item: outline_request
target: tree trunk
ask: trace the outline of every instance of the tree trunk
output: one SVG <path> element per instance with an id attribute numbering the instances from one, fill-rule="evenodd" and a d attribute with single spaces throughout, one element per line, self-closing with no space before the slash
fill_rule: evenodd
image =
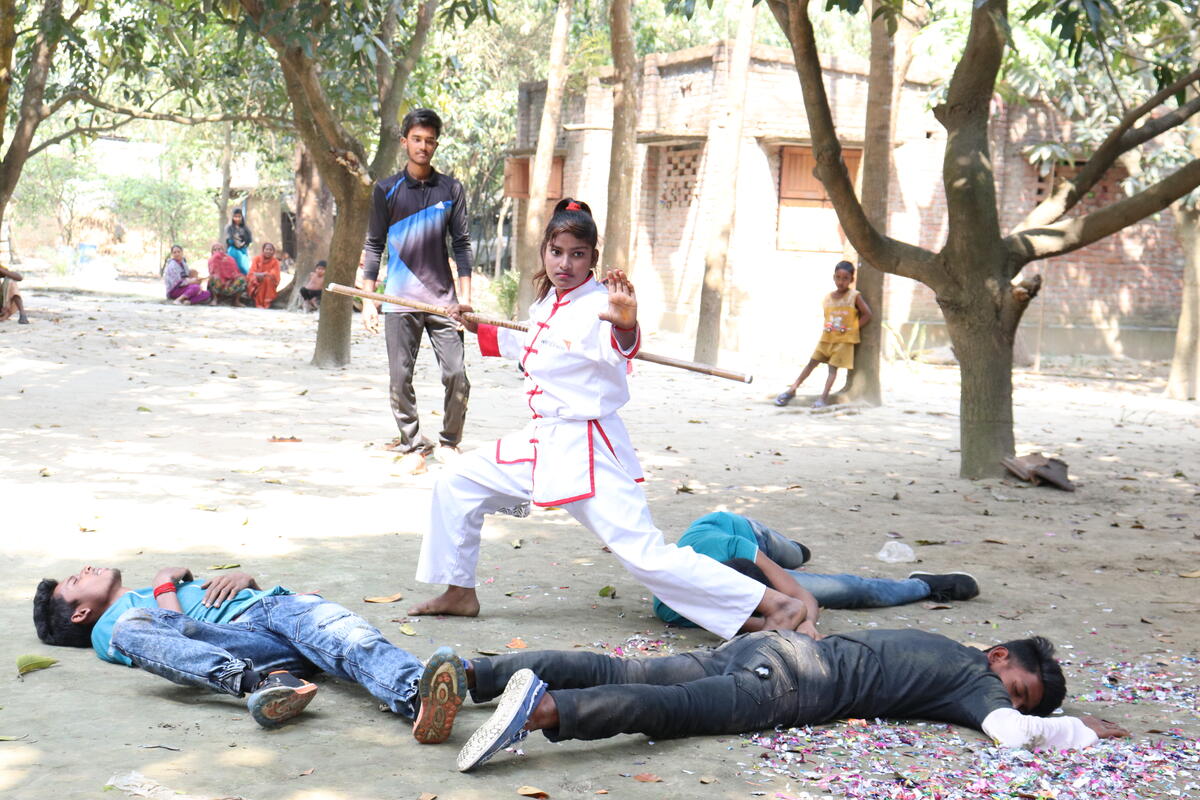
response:
<path id="1" fill-rule="evenodd" d="M 753 0 L 739 0 L 740 6 L 736 37 L 729 65 L 725 108 L 714 108 L 706 146 L 708 163 L 705 170 L 705 180 L 729 180 L 726 190 L 714 192 L 716 207 L 710 222 L 716 230 L 707 247 L 694 355 L 696 361 L 716 364 L 719 355 L 721 319 L 730 241 L 736 216 L 737 171 L 740 154 L 746 92 L 756 16 Z"/>
<path id="2" fill-rule="evenodd" d="M 218 201 L 218 210 L 219 218 L 216 237 L 215 241 L 224 241 L 225 226 L 229 223 L 229 204 L 231 192 L 232 133 L 232 123 L 227 121 L 224 125 L 224 137 L 220 160 L 222 180 Z"/>
<path id="3" fill-rule="evenodd" d="M 532 276 L 541 268 L 540 247 L 545 221 L 545 210 L 561 116 L 563 95 L 567 74 L 567 49 L 573 0 L 558 0 L 549 56 L 546 90 L 535 154 L 531 167 L 523 235 L 525 258 L 520 265 L 518 296 L 518 318 L 524 318 L 534 299 Z"/>
<path id="4" fill-rule="evenodd" d="M 512 204 L 512 197 L 505 196 L 501 204 L 497 218 L 494 253 L 493 279 L 500 278 L 504 252 L 508 241 L 505 235 L 505 220 L 510 212 Z"/>
<path id="5" fill-rule="evenodd" d="M 994 306 L 985 300 L 957 308 L 942 304 L 942 310 L 960 371 L 960 476 L 971 479 L 1001 475 L 1004 471 L 1000 463 L 1001 459 L 1014 453 L 1012 397 L 1012 336 L 1004 334 Z"/>
<path id="6" fill-rule="evenodd" d="M 887 28 L 887 20 L 882 16 L 873 16 L 870 28 L 870 54 L 865 126 L 865 140 L 861 168 L 860 197 L 866 217 L 881 235 L 887 235 L 894 109 L 896 83 L 903 85 L 903 77 L 894 75 L 895 43 Z M 873 314 L 873 322 L 861 331 L 860 342 L 855 349 L 854 366 L 847 379 L 847 398 L 878 406 L 882 401 L 880 366 L 884 312 L 884 274 L 860 257 L 855 285 Z M 878 9 L 879 0 L 870 3 L 872 14 Z"/>
<path id="7" fill-rule="evenodd" d="M 326 270 L 326 284 L 335 283 L 353 286 L 369 218 L 373 191 L 371 186 L 359 184 L 356 189 L 338 202 L 337 216 L 333 227 L 329 263 Z M 321 298 L 317 338 L 312 364 L 321 368 L 332 368 L 344 366 L 350 362 L 351 327 L 353 310 L 351 298 L 343 295 L 327 294 Z"/>
<path id="8" fill-rule="evenodd" d="M 1168 397 L 1181 400 L 1194 400 L 1200 397 L 1200 209 L 1178 207 L 1174 209 L 1176 220 L 1176 231 L 1185 256 L 1181 309 L 1177 326 L 1174 353 L 1166 393 Z"/>
<path id="9" fill-rule="evenodd" d="M 603 260 L 604 270 L 619 269 L 631 273 L 630 248 L 632 233 L 632 210 L 637 147 L 636 135 L 639 104 L 639 73 L 636 69 L 636 57 L 633 38 L 631 0 L 609 0 L 611 49 L 615 71 L 614 94 L 614 114 L 610 158 Z"/>
<path id="10" fill-rule="evenodd" d="M 302 141 L 296 144 L 295 175 L 295 239 L 296 243 L 295 264 L 287 306 L 290 311 L 300 307 L 299 287 L 303 286 L 318 260 L 328 260 L 334 221 L 334 205 L 332 195 L 322 179 L 315 162 Z"/>

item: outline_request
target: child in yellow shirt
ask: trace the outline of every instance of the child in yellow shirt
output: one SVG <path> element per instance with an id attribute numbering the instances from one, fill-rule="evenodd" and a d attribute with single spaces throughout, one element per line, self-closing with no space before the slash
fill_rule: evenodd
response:
<path id="1" fill-rule="evenodd" d="M 794 398 L 797 389 L 819 363 L 828 363 L 829 374 L 821 397 L 812 405 L 816 409 L 829 404 L 829 395 L 835 380 L 838 368 L 853 369 L 855 345 L 860 342 L 860 330 L 870 322 L 872 315 L 869 308 L 858 291 L 850 288 L 854 278 L 855 268 L 849 261 L 840 261 L 835 265 L 834 278 L 836 290 L 825 297 L 823 302 L 824 312 L 824 327 L 822 336 L 810 360 L 793 384 L 775 398 L 775 405 L 783 407 Z"/>

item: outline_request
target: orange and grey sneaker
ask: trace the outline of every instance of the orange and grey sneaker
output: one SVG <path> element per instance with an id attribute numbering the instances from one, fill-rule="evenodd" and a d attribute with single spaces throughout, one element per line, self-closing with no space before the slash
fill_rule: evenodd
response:
<path id="1" fill-rule="evenodd" d="M 428 660 L 420 679 L 418 688 L 420 707 L 413 729 L 414 738 L 422 744 L 439 744 L 449 739 L 455 717 L 462 703 L 467 690 L 467 677 L 462 661 L 450 647 L 440 647 Z"/>
<path id="2" fill-rule="evenodd" d="M 314 698 L 318 688 L 315 684 L 301 679 L 284 670 L 270 672 L 247 699 L 247 706 L 254 720 L 260 725 L 267 728 L 274 728 L 299 715 Z"/>

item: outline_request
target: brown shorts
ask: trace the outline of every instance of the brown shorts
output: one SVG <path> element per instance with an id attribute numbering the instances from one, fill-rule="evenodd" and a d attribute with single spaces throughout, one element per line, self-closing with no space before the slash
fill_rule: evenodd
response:
<path id="1" fill-rule="evenodd" d="M 854 356 L 855 344 L 847 342 L 832 343 L 828 342 L 819 342 L 811 357 L 814 360 L 837 368 L 854 369 Z"/>

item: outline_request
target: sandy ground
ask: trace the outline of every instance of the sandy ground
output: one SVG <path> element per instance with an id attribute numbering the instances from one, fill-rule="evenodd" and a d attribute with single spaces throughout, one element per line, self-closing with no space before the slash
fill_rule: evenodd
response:
<path id="1" fill-rule="evenodd" d="M 653 742 L 639 736 L 555 745 L 533 736 L 521 756 L 504 754 L 476 775 L 452 770 L 457 747 L 490 710 L 466 707 L 452 743 L 422 749 L 358 687 L 328 679 L 303 721 L 269 733 L 256 728 L 238 701 L 187 689 L 97 660 L 90 651 L 45 647 L 34 636 L 28 604 L 38 578 L 65 575 L 85 563 L 120 566 L 130 584 L 147 584 L 160 566 L 182 564 L 203 575 L 214 565 L 240 563 L 263 583 L 321 592 L 366 616 L 421 658 L 447 642 L 464 652 L 501 651 L 516 636 L 535 648 L 621 648 L 649 655 L 715 643 L 703 631 L 670 631 L 653 618 L 646 594 L 562 511 L 489 521 L 481 568 L 481 618 L 408 620 L 415 636 L 400 633 L 408 601 L 431 593 L 412 578 L 437 466 L 424 476 L 403 476 L 380 445 L 395 433 L 387 408 L 384 342 L 355 332 L 352 367 L 326 372 L 309 367 L 315 316 L 162 304 L 155 284 L 124 281 L 81 294 L 41 288 L 31 278 L 25 290 L 32 326 L 0 325 L 0 467 L 4 520 L 0 662 L 10 670 L 0 704 L 0 756 L 0 795 L 16 798 L 93 798 L 113 775 L 137 770 L 172 797 L 317 798 L 511 798 L 526 783 L 561 797 L 783 797 L 817 790 L 803 782 L 747 772 L 757 753 L 736 736 Z M 980 599 L 946 608 L 909 607 L 822 615 L 825 631 L 914 625 L 986 644 L 1035 632 L 1053 637 L 1067 660 L 1072 696 L 1088 693 L 1100 678 L 1084 661 L 1196 655 L 1200 581 L 1178 576 L 1199 569 L 1200 443 L 1196 405 L 1162 399 L 1163 365 L 1073 360 L 1016 379 L 1019 450 L 1061 454 L 1080 486 L 1074 495 L 1000 480 L 970 482 L 957 479 L 957 372 L 949 367 L 896 365 L 888 371 L 889 403 L 880 409 L 776 409 L 768 400 L 792 376 L 765 372 L 749 387 L 649 365 L 639 366 L 624 417 L 648 469 L 647 493 L 658 524 L 674 539 L 692 518 L 717 508 L 748 512 L 811 544 L 815 570 L 903 577 L 913 565 L 881 563 L 873 555 L 891 537 L 915 547 L 924 570 L 972 570 L 984 589 Z M 480 446 L 524 422 L 517 371 L 469 352 L 472 393 L 466 447 Z M 1167 727 L 1200 733 L 1197 712 L 1148 703 L 1117 706 L 1071 701 L 1067 712 L 1102 713 L 1146 738 Z M 426 433 L 437 433 L 440 386 L 430 350 L 423 348 L 415 381 Z M 61 664 L 16 681 L 14 660 L 22 653 L 53 654 Z M 685 342 L 655 336 L 646 348 L 686 356 Z M 401 591 L 406 601 L 388 606 L 364 604 L 362 597 Z M 645 785 L 628 776 L 649 772 L 664 781 Z M 271 436 L 296 436 L 299 443 L 270 443 Z M 615 600 L 596 594 L 615 585 Z"/>

